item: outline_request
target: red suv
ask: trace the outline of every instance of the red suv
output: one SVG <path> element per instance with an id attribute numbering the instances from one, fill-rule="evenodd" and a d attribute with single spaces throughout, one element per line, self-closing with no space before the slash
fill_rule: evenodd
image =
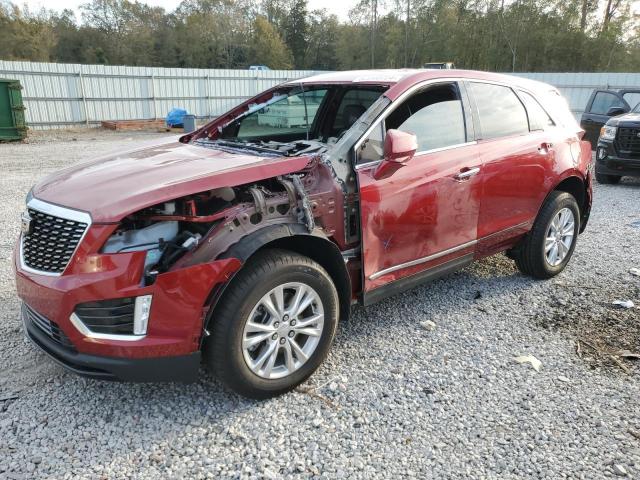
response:
<path id="1" fill-rule="evenodd" d="M 558 91 L 549 85 L 502 75 L 469 71 L 390 70 L 331 73 L 285 83 L 261 93 L 193 133 L 149 147 L 68 168 L 41 181 L 30 191 L 15 254 L 16 279 L 26 334 L 35 344 L 68 369 L 92 378 L 146 381 L 197 379 L 201 355 L 224 384 L 242 394 L 260 399 L 288 391 L 310 376 L 327 355 L 339 320 L 348 318 L 352 304 L 367 305 L 470 264 L 475 259 L 506 251 L 523 273 L 542 280 L 563 271 L 586 224 L 591 204 L 590 146 Z"/>

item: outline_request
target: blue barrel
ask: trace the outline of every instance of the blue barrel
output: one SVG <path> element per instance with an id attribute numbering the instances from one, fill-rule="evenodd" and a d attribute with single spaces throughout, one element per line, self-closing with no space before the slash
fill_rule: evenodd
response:
<path id="1" fill-rule="evenodd" d="M 183 123 L 184 133 L 188 133 L 192 132 L 196 130 L 196 116 L 194 115 L 188 114 L 183 116 Z"/>

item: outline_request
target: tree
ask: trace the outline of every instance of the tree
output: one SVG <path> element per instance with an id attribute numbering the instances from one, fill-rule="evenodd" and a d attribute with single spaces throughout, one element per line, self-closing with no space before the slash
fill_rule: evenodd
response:
<path id="1" fill-rule="evenodd" d="M 348 69 L 360 68 L 419 67 L 428 61 L 454 61 L 458 67 L 500 71 L 640 71 L 640 15 L 632 10 L 632 0 L 442 0 L 359 0 L 344 22 L 324 10 L 308 11 L 306 0 L 184 0 L 171 12 L 149 6 L 141 0 L 87 0 L 79 19 L 70 11 L 32 10 L 19 8 L 7 0 L 0 0 L 1 59 L 200 68 L 244 68 L 253 63 L 265 63 L 273 68 Z"/>
<path id="2" fill-rule="evenodd" d="M 295 68 L 304 68 L 305 62 L 305 53 L 307 49 L 307 0 L 293 0 L 292 6 L 288 15 L 285 19 L 284 29 L 285 35 L 285 41 L 289 48 L 293 56 L 294 64 Z"/>
<path id="3" fill-rule="evenodd" d="M 292 66 L 292 54 L 274 27 L 265 17 L 259 16 L 254 23 L 254 30 L 250 53 L 251 63 L 255 64 L 266 65 L 270 68 L 275 69 L 290 69 Z"/>
<path id="4" fill-rule="evenodd" d="M 326 10 L 315 10 L 310 13 L 308 23 L 308 30 L 307 51 L 305 55 L 306 62 L 304 68 L 316 70 L 334 70 L 338 69 L 337 49 L 337 42 L 340 26 L 337 16 L 328 14 Z"/>

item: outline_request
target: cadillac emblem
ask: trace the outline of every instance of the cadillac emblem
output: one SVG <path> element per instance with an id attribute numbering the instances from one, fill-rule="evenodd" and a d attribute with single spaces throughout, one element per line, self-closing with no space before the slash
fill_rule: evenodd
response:
<path id="1" fill-rule="evenodd" d="M 32 229 L 32 219 L 28 212 L 26 212 L 26 211 L 22 213 L 21 218 L 21 230 L 23 235 L 27 235 L 31 233 Z"/>

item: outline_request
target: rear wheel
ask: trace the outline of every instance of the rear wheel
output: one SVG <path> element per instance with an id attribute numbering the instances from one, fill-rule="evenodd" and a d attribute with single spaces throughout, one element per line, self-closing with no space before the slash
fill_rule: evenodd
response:
<path id="1" fill-rule="evenodd" d="M 571 194 L 554 190 L 550 195 L 540 211 L 532 229 L 519 247 L 511 253 L 520 271 L 535 278 L 546 279 L 555 276 L 565 268 L 571 257 L 575 248 L 580 225 L 580 213 L 576 200 Z"/>
<path id="2" fill-rule="evenodd" d="M 330 277 L 321 266 L 307 257 L 283 250 L 269 250 L 257 255 L 237 276 L 227 290 L 212 319 L 212 334 L 205 350 L 205 357 L 209 366 L 226 386 L 240 394 L 254 398 L 267 398 L 289 391 L 309 377 L 320 365 L 328 353 L 336 329 L 338 314 L 338 295 Z"/>
<path id="3" fill-rule="evenodd" d="M 616 184 L 620 182 L 621 178 L 621 176 L 602 174 L 596 172 L 596 179 L 598 183 L 603 184 Z"/>

